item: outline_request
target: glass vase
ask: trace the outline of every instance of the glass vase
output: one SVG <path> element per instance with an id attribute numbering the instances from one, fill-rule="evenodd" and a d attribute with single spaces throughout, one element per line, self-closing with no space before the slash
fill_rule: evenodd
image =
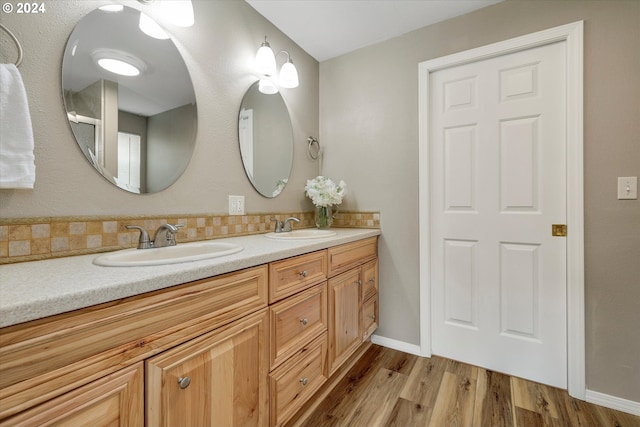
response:
<path id="1" fill-rule="evenodd" d="M 333 217 L 332 206 L 317 206 L 315 212 L 315 221 L 317 229 L 329 229 L 333 222 Z"/>

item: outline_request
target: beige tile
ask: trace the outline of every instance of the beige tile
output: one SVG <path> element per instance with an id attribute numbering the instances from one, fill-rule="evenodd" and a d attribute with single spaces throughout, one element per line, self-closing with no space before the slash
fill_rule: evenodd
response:
<path id="1" fill-rule="evenodd" d="M 102 232 L 105 233 L 116 233 L 117 231 L 118 226 L 118 222 L 116 221 L 103 221 L 102 224 Z"/>
<path id="2" fill-rule="evenodd" d="M 9 252 L 8 248 L 9 246 L 8 241 L 0 241 L 0 258 L 6 258 L 9 256 Z"/>
<path id="3" fill-rule="evenodd" d="M 68 235 L 69 233 L 69 223 L 67 222 L 54 222 L 52 223 L 51 224 L 51 236 L 54 237 L 63 237 Z"/>
<path id="4" fill-rule="evenodd" d="M 72 235 L 82 235 L 86 234 L 86 228 L 87 230 L 86 222 L 71 222 L 69 225 L 69 234 Z"/>
<path id="5" fill-rule="evenodd" d="M 0 242 L 4 242 L 8 241 L 8 226 L 4 225 L 5 226 L 0 226 Z"/>
<path id="6" fill-rule="evenodd" d="M 102 247 L 102 235 L 100 234 L 89 234 L 91 235 L 87 235 L 87 245 L 86 243 L 87 248 L 98 248 Z"/>
<path id="7" fill-rule="evenodd" d="M 55 237 L 51 239 L 51 252 L 61 252 L 68 251 L 69 249 L 69 244 L 68 237 Z"/>
<path id="8" fill-rule="evenodd" d="M 31 254 L 45 254 L 50 252 L 50 249 L 51 241 L 48 237 L 43 239 L 33 239 L 31 242 Z"/>
<path id="9" fill-rule="evenodd" d="M 31 236 L 31 227 L 28 225 L 10 225 L 8 231 L 9 240 L 11 241 L 30 240 Z"/>
<path id="10" fill-rule="evenodd" d="M 9 241 L 9 255 L 10 257 L 30 255 L 31 254 L 30 241 L 26 240 L 18 240 L 14 241 Z"/>
<path id="11" fill-rule="evenodd" d="M 31 225 L 31 235 L 32 239 L 35 239 L 50 238 L 51 233 L 51 229 L 50 224 L 33 224 L 35 225 Z"/>

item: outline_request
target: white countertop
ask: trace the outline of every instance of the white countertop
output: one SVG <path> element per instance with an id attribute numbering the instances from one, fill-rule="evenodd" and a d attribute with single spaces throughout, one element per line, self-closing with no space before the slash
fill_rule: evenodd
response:
<path id="1" fill-rule="evenodd" d="M 87 255 L 4 265 L 0 266 L 0 327 L 8 326 L 160 289 L 238 270 L 374 236 L 380 235 L 380 229 L 359 229 L 335 228 L 336 235 L 328 238 L 289 241 L 269 239 L 262 235 L 257 235 L 225 238 L 218 240 L 241 245 L 244 249 L 236 254 L 205 260 L 158 266 L 132 267 L 104 267 L 91 263 L 97 255 Z"/>

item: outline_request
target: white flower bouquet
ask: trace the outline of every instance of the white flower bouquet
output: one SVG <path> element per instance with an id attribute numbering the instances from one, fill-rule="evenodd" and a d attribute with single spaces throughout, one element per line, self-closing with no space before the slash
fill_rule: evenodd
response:
<path id="1" fill-rule="evenodd" d="M 329 228 L 333 220 L 333 216 L 331 212 L 333 206 L 341 204 L 346 192 L 346 183 L 342 180 L 337 184 L 330 179 L 323 176 L 319 176 L 311 180 L 308 180 L 305 189 L 305 193 L 312 201 L 316 208 L 316 224 L 318 228 Z"/>

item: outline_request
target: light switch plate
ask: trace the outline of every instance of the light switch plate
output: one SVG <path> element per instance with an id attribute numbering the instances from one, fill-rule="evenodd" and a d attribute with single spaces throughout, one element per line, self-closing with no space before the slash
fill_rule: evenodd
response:
<path id="1" fill-rule="evenodd" d="M 228 201 L 229 215 L 244 215 L 245 213 L 244 196 L 238 196 L 228 195 Z"/>
<path id="2" fill-rule="evenodd" d="M 633 199 L 637 199 L 637 177 L 618 177 L 618 200 Z"/>

